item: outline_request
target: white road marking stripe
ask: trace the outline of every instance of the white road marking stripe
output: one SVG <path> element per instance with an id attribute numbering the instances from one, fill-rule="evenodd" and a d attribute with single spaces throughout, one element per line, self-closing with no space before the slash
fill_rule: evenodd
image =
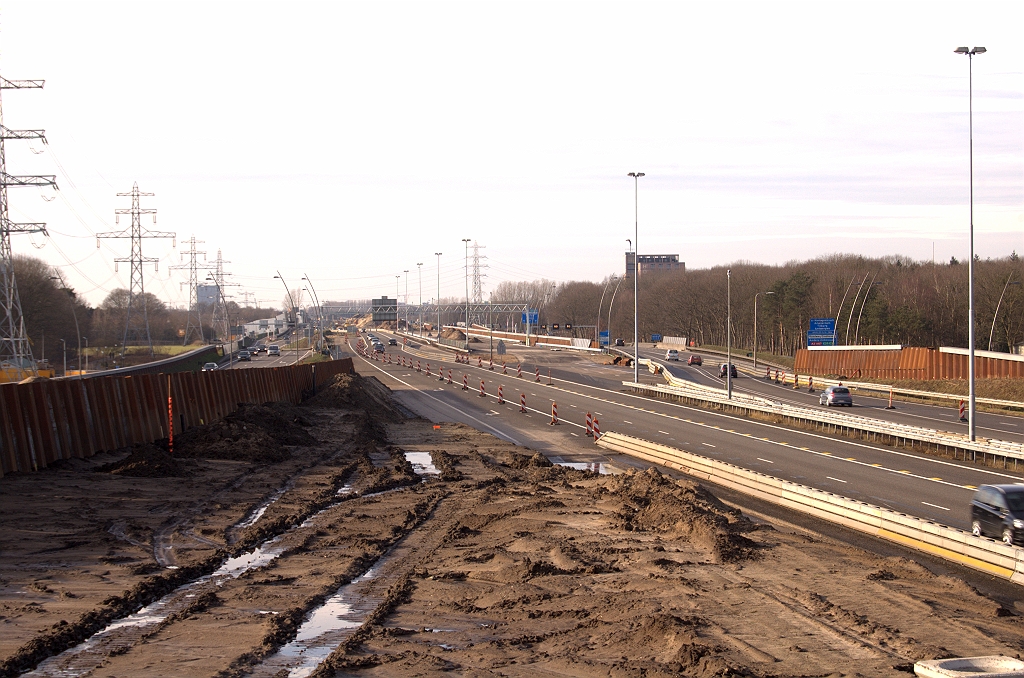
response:
<path id="1" fill-rule="evenodd" d="M 770 460 L 765 459 L 758 457 L 756 459 L 764 462 L 774 464 L 774 462 Z"/>
<path id="2" fill-rule="evenodd" d="M 624 420 L 624 423 L 631 425 L 633 425 L 633 422 L 628 421 Z"/>
<path id="3" fill-rule="evenodd" d="M 847 481 L 829 476 L 826 476 L 827 479 L 833 480 L 842 483 L 847 483 Z"/>
<path id="4" fill-rule="evenodd" d="M 570 432 L 570 435 L 575 437 L 579 437 L 579 435 L 575 433 Z"/>
<path id="5" fill-rule="evenodd" d="M 658 433 L 660 433 L 664 435 L 670 435 L 670 433 L 668 432 L 663 431 L 659 430 Z"/>
<path id="6" fill-rule="evenodd" d="M 717 447 L 714 445 L 709 443 L 703 442 L 702 441 L 702 445 L 708 446 L 713 448 Z"/>
<path id="7" fill-rule="evenodd" d="M 950 509 L 946 507 L 941 506 L 929 503 L 930 502 L 920 502 L 925 505 L 926 505 L 943 510 L 948 511 L 950 511 Z"/>

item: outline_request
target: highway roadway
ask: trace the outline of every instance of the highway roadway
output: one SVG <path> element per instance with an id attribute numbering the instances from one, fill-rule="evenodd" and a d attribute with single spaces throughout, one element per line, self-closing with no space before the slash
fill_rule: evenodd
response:
<path id="1" fill-rule="evenodd" d="M 966 434 L 968 425 L 959 421 L 957 403 L 952 401 L 946 407 L 913 402 L 895 401 L 895 410 L 887 410 L 888 398 L 868 396 L 862 393 L 854 393 L 854 408 L 835 408 L 833 412 L 864 416 L 910 425 Z M 819 407 L 820 388 L 809 394 L 806 384 L 806 376 L 801 380 L 802 386 L 798 391 L 791 386 L 778 384 L 764 378 L 763 366 L 757 373 L 753 372 L 752 361 L 734 356 L 733 363 L 738 367 L 739 377 L 733 379 L 733 392 L 747 393 L 803 407 Z M 713 354 L 701 354 L 704 366 L 687 366 L 685 359 L 695 351 L 680 351 L 680 362 L 665 360 L 666 349 L 641 348 L 640 357 L 653 359 L 664 365 L 674 376 L 704 385 L 725 388 L 724 380 L 718 377 L 719 365 L 725 362 L 725 357 Z M 977 434 L 988 438 L 1024 442 L 1024 418 L 1006 414 L 977 412 Z"/>
<path id="2" fill-rule="evenodd" d="M 968 503 L 975 488 L 982 484 L 1024 482 L 1021 474 L 910 453 L 858 441 L 846 440 L 634 395 L 624 391 L 620 381 L 631 376 L 631 370 L 559 356 L 559 363 L 552 362 L 550 387 L 545 366 L 540 384 L 535 381 L 534 370 L 524 368 L 524 378 L 517 379 L 514 369 L 502 376 L 500 364 L 494 371 L 471 364 L 456 364 L 452 357 L 424 347 L 405 349 L 401 345 L 387 348 L 393 356 L 421 362 L 422 371 L 356 356 L 357 372 L 376 376 L 394 391 L 406 407 L 433 421 L 459 421 L 519 444 L 553 454 L 584 455 L 593 462 L 613 459 L 585 436 L 585 415 L 589 411 L 599 419 L 602 431 L 613 431 L 651 440 L 845 496 L 964 529 L 969 529 Z M 554 360 L 537 349 L 515 348 L 516 353 L 532 358 Z M 615 455 L 614 464 L 621 466 L 645 466 L 640 462 Z M 560 425 L 549 425 L 552 401 L 558 404 Z M 504 385 L 505 405 L 495 402 L 498 384 Z M 519 393 L 526 394 L 528 413 L 519 412 Z M 445 380 L 438 380 L 438 365 L 443 366 Z M 447 370 L 452 369 L 453 384 L 447 384 Z M 424 374 L 428 360 L 431 366 L 431 377 Z M 484 382 L 485 397 L 480 396 L 480 381 Z M 653 383 L 656 378 L 648 374 L 642 378 Z M 464 374 L 470 389 L 462 389 Z M 701 371 L 702 378 L 715 380 Z M 376 332 L 386 340 L 388 333 Z"/>

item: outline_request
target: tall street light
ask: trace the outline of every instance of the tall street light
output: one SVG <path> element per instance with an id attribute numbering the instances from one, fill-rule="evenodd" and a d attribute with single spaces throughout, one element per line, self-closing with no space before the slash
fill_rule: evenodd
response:
<path id="1" fill-rule="evenodd" d="M 731 269 L 727 269 L 727 357 L 726 370 L 727 398 L 731 400 L 732 396 L 732 378 L 731 349 Z"/>
<path id="2" fill-rule="evenodd" d="M 608 312 L 608 321 L 607 325 L 609 333 L 609 345 L 612 345 L 611 330 L 611 325 L 612 311 L 615 297 L 623 278 L 619 278 L 613 291 L 610 301 Z"/>
<path id="3" fill-rule="evenodd" d="M 400 287 L 400 283 L 401 275 L 396 275 L 396 296 L 395 300 L 396 310 L 396 322 L 395 331 L 398 332 L 400 331 L 399 322 L 399 309 Z"/>
<path id="4" fill-rule="evenodd" d="M 988 345 L 988 350 L 991 351 L 995 326 L 1002 300 L 1009 285 L 1021 285 L 1021 281 L 1016 281 L 1010 282 L 1014 274 L 1012 272 L 1003 288 L 1003 289 L 997 304 L 993 318 Z"/>
<path id="5" fill-rule="evenodd" d="M 465 275 L 466 297 L 466 316 L 465 329 L 466 349 L 469 350 L 469 305 L 470 301 L 469 296 L 468 273 L 468 244 L 471 239 L 461 239 L 465 244 Z"/>
<path id="6" fill-rule="evenodd" d="M 214 282 L 218 290 L 218 296 L 224 308 L 226 337 L 228 344 L 227 350 L 229 359 L 229 369 L 231 368 L 233 355 L 232 339 L 230 331 L 230 321 L 228 309 L 223 292 L 218 280 L 210 273 L 205 280 Z M 289 301 L 291 301 L 291 296 L 286 284 L 285 286 L 289 296 Z M 283 283 L 283 278 L 281 278 Z"/>
<path id="7" fill-rule="evenodd" d="M 986 47 L 975 47 L 971 49 L 964 47 L 957 47 L 955 53 L 967 55 L 969 60 L 969 153 L 970 189 L 969 239 L 970 243 L 969 258 L 969 326 L 969 388 L 968 411 L 968 428 L 969 440 L 974 442 L 976 438 L 975 341 L 974 277 L 973 205 L 973 66 L 973 56 L 987 52 Z"/>
<path id="8" fill-rule="evenodd" d="M 845 299 L 848 295 L 849 290 L 856 285 L 860 286 L 855 277 L 848 286 L 841 301 L 840 307 L 837 311 L 837 314 L 835 322 L 835 327 L 838 327 L 839 319 L 843 308 L 845 304 Z M 838 342 L 838 331 L 834 329 L 834 341 Z M 858 288 L 858 295 L 860 290 Z M 852 316 L 852 309 L 851 314 Z"/>
<path id="9" fill-rule="evenodd" d="M 859 344 L 859 328 L 864 308 L 866 304 L 869 295 L 874 286 L 883 285 L 882 281 L 873 281 L 867 288 L 858 317 L 858 321 L 855 333 L 855 345 Z"/>
<path id="10" fill-rule="evenodd" d="M 442 256 L 442 252 L 436 252 L 435 255 L 437 258 L 437 327 L 436 327 L 438 343 L 440 343 L 441 336 L 440 333 L 441 322 L 440 309 L 440 256 Z"/>
<path id="11" fill-rule="evenodd" d="M 408 297 L 408 276 L 409 270 L 404 270 L 403 272 L 405 275 L 405 288 L 406 324 L 406 332 L 410 331 L 409 330 Z M 397 327 L 397 321 L 396 324 Z"/>
<path id="12" fill-rule="evenodd" d="M 860 283 L 857 283 L 858 289 L 852 304 L 850 313 L 848 319 L 848 323 L 844 340 L 844 345 L 849 345 L 849 334 L 852 322 L 852 316 L 856 308 L 856 304 L 861 291 L 866 288 L 867 279 L 869 274 L 867 272 Z"/>
<path id="13" fill-rule="evenodd" d="M 638 250 L 638 179 L 646 174 L 642 172 L 631 172 L 626 175 L 634 178 L 635 198 L 635 230 L 633 244 L 634 253 L 633 257 L 634 269 L 634 378 L 634 382 L 638 382 L 638 361 L 639 357 L 638 350 L 638 281 L 639 273 Z"/>
<path id="14" fill-rule="evenodd" d="M 82 378 L 82 355 L 81 342 L 82 336 L 81 336 L 74 303 L 74 293 L 67 288 L 62 275 L 58 268 L 53 271 L 58 275 L 50 277 L 51 280 L 56 280 L 60 282 L 61 287 L 68 295 L 76 327 L 76 333 L 79 337 L 78 342 L 78 350 L 77 354 L 79 377 Z M 66 376 L 66 363 L 65 365 L 65 378 Z M 65 364 L 66 362 L 66 352 L 65 354 Z"/>
<path id="15" fill-rule="evenodd" d="M 769 295 L 773 295 L 776 293 L 772 291 L 765 292 L 760 292 L 755 294 L 754 305 L 754 325 L 753 332 L 754 336 L 753 353 L 753 365 L 755 372 L 757 367 L 756 356 L 757 346 L 758 348 L 757 339 L 757 309 L 758 297 L 762 294 Z"/>
<path id="16" fill-rule="evenodd" d="M 306 281 L 309 285 L 310 291 L 317 309 L 317 322 L 320 327 L 321 337 L 323 336 L 324 321 L 323 320 L 322 308 L 318 299 L 318 295 L 317 295 L 310 279 L 304 274 L 302 280 Z"/>
<path id="17" fill-rule="evenodd" d="M 597 347 L 600 348 L 600 335 L 599 328 L 600 324 L 601 310 L 603 306 L 603 300 L 606 294 L 608 287 L 612 281 L 617 277 L 613 274 L 608 280 L 602 293 L 597 316 L 597 323 L 595 327 L 595 342 L 597 343 Z M 610 334 L 610 328 L 609 330 L 609 336 Z"/>
<path id="18" fill-rule="evenodd" d="M 419 311 L 419 334 L 422 338 L 423 332 L 422 302 L 422 263 L 417 263 L 419 283 L 419 301 L 418 305 Z"/>
<path id="19" fill-rule="evenodd" d="M 286 282 L 279 272 L 274 277 L 281 280 L 285 287 L 289 302 L 293 310 L 297 308 Z M 296 356 L 295 363 L 297 366 L 299 362 L 299 351 L 297 335 L 298 327 L 298 319 L 296 314 L 295 321 L 295 327 L 292 336 L 295 341 Z M 287 324 L 288 315 L 286 312 L 286 322 Z M 226 310 L 225 306 L 225 315 L 227 315 Z M 229 359 L 229 368 L 230 366 L 230 357 Z"/>

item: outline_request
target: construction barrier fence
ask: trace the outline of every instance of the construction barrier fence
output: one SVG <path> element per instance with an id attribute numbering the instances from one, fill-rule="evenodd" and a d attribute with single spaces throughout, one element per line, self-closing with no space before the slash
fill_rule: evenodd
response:
<path id="1" fill-rule="evenodd" d="M 62 379 L 0 385 L 0 474 L 38 470 L 60 460 L 89 457 L 97 453 L 162 439 L 169 435 L 168 401 L 171 397 L 174 432 L 220 419 L 237 410 L 241 404 L 286 401 L 297 404 L 338 375 L 353 372 L 352 358 L 286 367 L 163 374 L 93 376 L 87 379 Z"/>
<path id="2" fill-rule="evenodd" d="M 795 358 L 794 371 L 801 375 L 832 376 L 853 379 L 867 378 L 932 380 L 941 379 L 968 379 L 968 357 L 965 349 L 905 347 L 889 350 L 851 349 L 819 350 L 798 349 Z M 1020 356 L 984 351 L 976 351 L 975 364 L 977 378 L 1024 377 L 1024 361 Z"/>

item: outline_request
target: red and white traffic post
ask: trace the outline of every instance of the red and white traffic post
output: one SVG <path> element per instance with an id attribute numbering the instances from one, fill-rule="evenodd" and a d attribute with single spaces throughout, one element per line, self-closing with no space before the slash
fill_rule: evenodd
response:
<path id="1" fill-rule="evenodd" d="M 447 378 L 447 382 L 448 384 L 452 384 L 452 371 L 450 368 L 448 371 Z"/>
<path id="2" fill-rule="evenodd" d="M 463 380 L 463 386 L 462 390 L 467 391 L 468 391 L 468 375 L 464 373 Z"/>
<path id="3" fill-rule="evenodd" d="M 557 412 L 557 403 L 552 400 L 551 417 L 550 425 L 557 425 L 559 424 Z"/>
<path id="4" fill-rule="evenodd" d="M 592 414 L 588 411 L 586 414 L 586 432 L 587 436 L 591 435 L 593 430 L 592 427 Z"/>
<path id="5" fill-rule="evenodd" d="M 497 400 L 498 404 L 504 404 L 505 402 L 503 398 L 503 389 L 502 385 L 499 385 L 497 393 Z"/>
<path id="6" fill-rule="evenodd" d="M 536 375 L 536 382 L 540 382 L 540 372 L 539 367 L 536 367 L 535 371 Z"/>
<path id="7" fill-rule="evenodd" d="M 522 370 L 521 363 L 517 365 L 517 378 L 521 378 L 522 376 Z"/>
<path id="8" fill-rule="evenodd" d="M 968 420 L 966 416 L 966 405 L 964 400 L 959 400 L 959 420 L 962 422 L 967 422 Z"/>
<path id="9" fill-rule="evenodd" d="M 479 396 L 482 397 L 486 397 L 485 387 L 485 383 L 483 379 L 480 382 L 480 391 Z"/>
<path id="10" fill-rule="evenodd" d="M 600 438 L 601 432 L 600 434 L 599 422 L 597 418 L 594 418 L 593 423 L 593 434 L 595 442 Z"/>
<path id="11" fill-rule="evenodd" d="M 503 360 L 502 365 L 502 374 L 507 375 L 507 369 L 506 364 Z"/>
<path id="12" fill-rule="evenodd" d="M 891 385 L 890 387 L 888 403 L 887 407 L 884 409 L 896 409 L 893 404 L 893 388 Z M 961 417 L 963 414 L 961 410 Z"/>
<path id="13" fill-rule="evenodd" d="M 527 413 L 526 404 L 526 400 L 525 393 L 520 393 L 520 413 Z"/>

